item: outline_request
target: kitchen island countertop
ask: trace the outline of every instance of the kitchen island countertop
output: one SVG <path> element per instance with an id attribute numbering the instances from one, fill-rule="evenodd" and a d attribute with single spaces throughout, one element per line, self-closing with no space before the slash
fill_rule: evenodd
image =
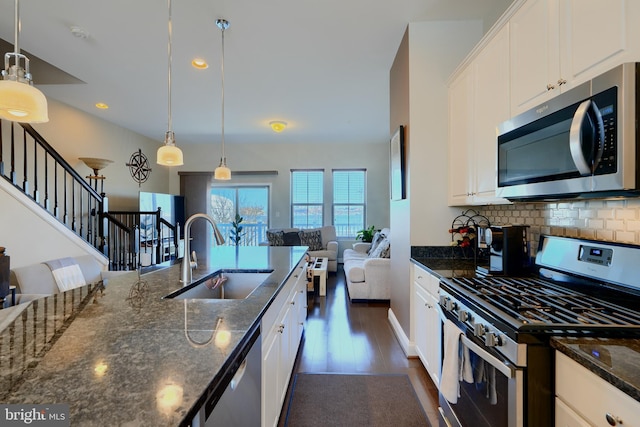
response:
<path id="1" fill-rule="evenodd" d="M 221 379 L 229 375 L 228 370 L 259 327 L 261 317 L 291 273 L 306 253 L 307 247 L 214 247 L 206 257 L 202 257 L 193 275 L 193 282 L 203 281 L 221 270 L 273 270 L 270 276 L 244 300 L 166 299 L 162 297 L 181 287 L 179 263 L 138 277 L 135 271 L 110 278 L 103 294 L 94 284 L 3 310 L 0 320 L 0 402 L 14 404 L 69 404 L 71 426 L 102 426 L 109 425 L 164 426 L 187 425 L 211 393 L 220 393 Z"/>

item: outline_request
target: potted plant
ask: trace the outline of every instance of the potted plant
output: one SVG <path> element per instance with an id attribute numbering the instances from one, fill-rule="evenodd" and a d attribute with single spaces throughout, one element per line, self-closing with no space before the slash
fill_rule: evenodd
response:
<path id="1" fill-rule="evenodd" d="M 362 241 L 367 243 L 371 243 L 373 239 L 373 237 L 376 231 L 375 226 L 374 227 L 373 225 L 368 228 L 367 228 L 357 231 L 356 238 L 356 240 L 362 240 Z"/>
<path id="2" fill-rule="evenodd" d="M 232 227 L 230 231 L 230 240 L 233 241 L 234 245 L 237 246 L 239 245 L 244 233 L 242 233 L 243 227 L 244 226 L 240 225 L 244 218 L 239 215 L 240 214 L 236 214 L 235 219 L 232 223 Z"/>

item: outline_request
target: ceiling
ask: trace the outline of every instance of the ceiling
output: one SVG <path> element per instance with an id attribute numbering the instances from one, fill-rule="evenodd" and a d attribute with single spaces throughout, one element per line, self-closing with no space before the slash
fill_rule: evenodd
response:
<path id="1" fill-rule="evenodd" d="M 221 30 L 215 26 L 215 18 L 226 18 L 231 24 L 225 35 L 225 142 L 230 143 L 265 143 L 382 142 L 389 139 L 388 106 L 389 71 L 407 23 L 420 21 L 482 19 L 486 29 L 505 11 L 512 0 L 187 0 L 172 2 L 173 37 L 172 50 L 172 120 L 178 146 L 191 143 L 219 144 L 221 129 Z M 47 96 L 161 142 L 168 127 L 168 9 L 166 0 L 21 0 L 20 5 L 21 30 L 20 49 L 30 56 L 34 82 Z M 13 51 L 14 29 L 14 0 L 0 0 L 0 37 L 10 43 L 1 53 Z M 277 135 L 267 126 L 271 120 L 283 120 L 290 126 Z M 205 70 L 196 70 L 189 64 L 194 57 L 202 57 L 211 65 Z M 70 30 L 75 25 L 89 34 L 87 38 L 75 37 Z M 93 105 L 98 102 L 108 103 L 109 110 L 99 110 Z"/>

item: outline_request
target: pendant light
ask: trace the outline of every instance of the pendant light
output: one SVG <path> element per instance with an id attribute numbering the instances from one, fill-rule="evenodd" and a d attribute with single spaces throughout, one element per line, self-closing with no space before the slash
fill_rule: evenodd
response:
<path id="1" fill-rule="evenodd" d="M 216 25 L 222 30 L 222 51 L 221 70 L 222 82 L 221 123 L 221 141 L 222 153 L 219 166 L 215 169 L 214 176 L 216 180 L 231 180 L 231 170 L 226 166 L 224 131 L 224 32 L 230 25 L 228 21 L 224 19 L 216 19 Z"/>
<path id="2" fill-rule="evenodd" d="M 5 68 L 1 71 L 0 88 L 0 118 L 15 122 L 28 123 L 41 123 L 49 121 L 47 101 L 43 93 L 33 86 L 32 77 L 29 70 L 29 59 L 24 55 L 20 54 L 19 43 L 20 22 L 19 15 L 19 0 L 15 0 L 14 53 L 5 53 L 4 62 Z M 15 61 L 11 66 L 11 57 Z M 24 67 L 20 64 L 24 62 Z"/>
<path id="3" fill-rule="evenodd" d="M 183 152 L 175 145 L 175 135 L 172 130 L 171 97 L 171 80 L 172 58 L 172 25 L 171 0 L 168 0 L 168 9 L 169 13 L 168 28 L 168 129 L 165 135 L 164 145 L 157 150 L 157 163 L 161 165 L 170 166 L 178 166 L 183 165 Z"/>

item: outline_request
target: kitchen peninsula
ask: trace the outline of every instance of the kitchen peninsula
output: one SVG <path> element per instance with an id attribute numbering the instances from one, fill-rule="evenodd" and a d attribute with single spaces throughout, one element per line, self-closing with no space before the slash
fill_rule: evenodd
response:
<path id="1" fill-rule="evenodd" d="M 225 300 L 191 299 L 168 299 L 163 297 L 181 287 L 179 263 L 138 277 L 133 271 L 110 279 L 104 292 L 92 285 L 44 298 L 0 312 L 0 402 L 14 404 L 69 404 L 71 425 L 93 426 L 116 425 L 163 426 L 189 425 L 212 396 L 221 394 L 235 372 L 242 356 L 260 331 L 262 317 L 304 257 L 307 247 L 213 247 L 207 256 L 201 256 L 198 268 L 193 271 L 193 282 L 203 282 L 221 270 L 272 271 L 268 278 L 245 299 Z"/>

